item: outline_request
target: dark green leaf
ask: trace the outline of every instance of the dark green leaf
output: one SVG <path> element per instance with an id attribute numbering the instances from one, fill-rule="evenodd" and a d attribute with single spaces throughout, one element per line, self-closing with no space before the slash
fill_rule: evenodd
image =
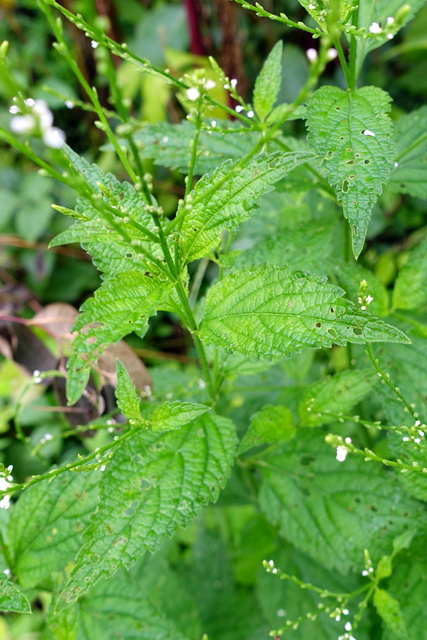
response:
<path id="1" fill-rule="evenodd" d="M 357 258 L 362 249 L 373 207 L 390 173 L 395 155 L 395 146 L 391 139 L 392 133 L 392 123 L 388 115 L 390 108 L 390 96 L 377 87 L 364 87 L 360 89 L 344 91 L 336 87 L 324 86 L 316 91 L 308 103 L 307 112 L 307 123 L 309 131 L 309 142 L 318 155 L 324 160 L 328 180 L 335 190 L 339 201 L 343 202 L 344 214 L 350 223 L 354 254 Z"/>
<path id="2" fill-rule="evenodd" d="M 300 435 L 265 457 L 262 468 L 263 482 L 260 495 L 261 506 L 271 522 L 278 525 L 281 533 L 287 540 L 325 565 L 344 573 L 353 569 L 362 570 L 364 563 L 364 549 L 368 549 L 374 562 L 392 551 L 393 539 L 406 528 L 426 530 L 427 518 L 421 504 L 409 497 L 402 489 L 397 478 L 378 465 L 366 463 L 363 459 L 349 454 L 345 462 L 337 462 L 333 450 L 324 443 L 324 435 L 305 429 Z"/>
<path id="3" fill-rule="evenodd" d="M 15 571 L 21 585 L 31 587 L 44 584 L 51 579 L 53 574 L 63 571 L 68 563 L 72 560 L 82 543 L 82 533 L 97 504 L 98 492 L 98 483 L 102 474 L 93 471 L 79 474 L 67 471 L 51 482 L 43 481 L 26 490 L 20 497 L 12 511 L 7 531 L 14 559 Z"/>
<path id="4" fill-rule="evenodd" d="M 235 425 L 229 420 L 215 415 L 204 415 L 182 429 L 159 434 L 149 431 L 135 430 L 114 453 L 102 477 L 100 505 L 86 534 L 87 542 L 77 556 L 77 562 L 58 605 L 60 609 L 76 601 L 78 597 L 102 578 L 111 576 L 121 566 L 128 568 L 147 550 L 153 551 L 180 526 L 185 528 L 205 504 L 218 498 L 220 488 L 224 487 L 233 462 L 236 445 Z"/>
<path id="5" fill-rule="evenodd" d="M 423 198 L 427 198 L 427 107 L 426 106 L 400 117 L 396 124 L 394 137 L 397 149 L 397 160 L 394 170 L 391 175 L 389 185 L 393 190 L 413 196 Z"/>

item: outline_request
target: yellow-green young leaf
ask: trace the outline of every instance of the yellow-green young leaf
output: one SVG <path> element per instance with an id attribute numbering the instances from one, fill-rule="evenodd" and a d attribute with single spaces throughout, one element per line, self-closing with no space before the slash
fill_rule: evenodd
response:
<path id="1" fill-rule="evenodd" d="M 373 601 L 378 613 L 385 623 L 398 639 L 407 640 L 408 636 L 400 607 L 399 602 L 395 599 L 385 590 L 377 588 L 374 593 Z"/>
<path id="2" fill-rule="evenodd" d="M 126 369 L 119 359 L 117 362 L 117 387 L 115 392 L 118 406 L 121 411 L 129 420 L 142 421 L 142 418 L 140 410 L 140 400 L 135 387 Z"/>
<path id="3" fill-rule="evenodd" d="M 147 430 L 136 430 L 115 450 L 103 475 L 100 485 L 100 502 L 92 523 L 85 533 L 86 543 L 77 555 L 76 564 L 58 604 L 59 610 L 76 601 L 85 591 L 103 578 L 111 576 L 121 566 L 128 568 L 146 551 L 154 551 L 180 527 L 187 526 L 204 505 L 211 501 L 216 501 L 230 474 L 237 444 L 234 424 L 230 420 L 216 415 L 204 415 L 178 430 L 158 433 Z"/>
<path id="4" fill-rule="evenodd" d="M 25 595 L 21 591 L 18 586 L 6 578 L 0 579 L 0 611 L 6 612 L 27 613 L 32 613 L 30 603 Z"/>
<path id="5" fill-rule="evenodd" d="M 308 348 L 329 347 L 333 344 L 362 343 L 379 341 L 408 342 L 406 336 L 397 329 L 360 310 L 350 302 L 342 298 L 343 290 L 327 283 L 326 279 L 297 270 L 264 265 L 239 270 L 225 278 L 209 290 L 206 301 L 205 316 L 200 327 L 200 338 L 207 343 L 213 343 L 231 353 L 235 351 L 256 359 L 279 360 Z"/>
<path id="6" fill-rule="evenodd" d="M 168 431 L 177 429 L 191 422 L 211 409 L 211 407 L 200 404 L 187 402 L 175 401 L 173 402 L 166 402 L 154 411 L 151 419 L 152 427 L 155 431 Z"/>
<path id="7" fill-rule="evenodd" d="M 250 426 L 240 444 L 239 449 L 240 454 L 253 447 L 266 443 L 270 443 L 281 442 L 289 440 L 295 435 L 295 428 L 293 425 L 293 417 L 291 411 L 283 406 L 267 406 L 251 416 Z"/>
<path id="8" fill-rule="evenodd" d="M 309 132 L 308 140 L 313 149 L 323 159 L 328 181 L 335 188 L 338 199 L 343 205 L 344 214 L 350 224 L 354 256 L 357 258 L 362 249 L 373 207 L 389 176 L 395 155 L 395 146 L 391 138 L 393 130 L 391 121 L 388 115 L 390 108 L 390 96 L 379 88 L 371 87 L 344 91 L 336 87 L 324 86 L 317 90 L 309 101 L 307 107 L 307 124 Z"/>
<path id="9" fill-rule="evenodd" d="M 79 317 L 73 329 L 77 334 L 73 341 L 73 354 L 68 363 L 67 395 L 70 405 L 78 401 L 89 378 L 90 366 L 95 364 L 109 344 L 118 342 L 122 338 L 132 332 L 136 332 L 139 336 L 143 336 L 147 330 L 149 317 L 155 314 L 170 290 L 171 285 L 150 276 L 141 271 L 130 271 L 115 275 L 105 282 L 95 293 L 94 297 L 86 301 L 81 308 L 82 313 Z"/>
<path id="10" fill-rule="evenodd" d="M 98 485 L 102 472 L 94 471 L 78 474 L 69 471 L 60 475 L 51 482 L 43 481 L 31 487 L 21 494 L 11 513 L 6 535 L 11 542 L 11 551 L 13 555 L 16 576 L 23 587 L 32 587 L 49 584 L 55 574 L 64 570 L 68 562 L 72 561 L 82 544 L 82 534 L 97 505 L 98 495 Z"/>
<path id="11" fill-rule="evenodd" d="M 260 73 L 255 82 L 253 97 L 253 102 L 255 111 L 260 120 L 264 121 L 273 108 L 278 96 L 281 87 L 282 69 L 282 56 L 283 48 L 282 41 L 278 41 L 271 51 L 269 55 L 266 59 Z"/>
<path id="12" fill-rule="evenodd" d="M 379 561 L 375 571 L 375 577 L 379 580 L 389 577 L 392 573 L 392 556 L 382 556 Z M 394 540 L 393 545 L 394 547 Z"/>
<path id="13" fill-rule="evenodd" d="M 335 452 L 324 442 L 324 434 L 310 429 L 300 429 L 292 440 L 276 448 L 263 458 L 265 465 L 258 467 L 263 479 L 259 498 L 262 509 L 271 523 L 278 526 L 280 534 L 291 543 L 324 565 L 345 574 L 352 570 L 362 571 L 364 549 L 368 548 L 375 565 L 383 555 L 391 554 L 393 541 L 406 527 L 424 532 L 427 521 L 425 510 L 420 502 L 410 497 L 401 486 L 397 477 L 391 474 L 380 465 L 368 464 L 359 456 L 349 454 L 343 463 L 335 459 Z"/>
<path id="14" fill-rule="evenodd" d="M 346 371 L 337 374 L 327 379 L 311 385 L 305 391 L 299 406 L 299 413 L 302 426 L 319 426 L 336 421 L 337 415 L 346 413 L 372 390 L 378 379 L 373 368 L 364 370 Z"/>
<path id="15" fill-rule="evenodd" d="M 400 117 L 395 126 L 395 141 L 397 149 L 395 168 L 390 177 L 389 187 L 396 191 L 416 197 L 427 198 L 427 105 L 419 109 Z"/>
<path id="16" fill-rule="evenodd" d="M 424 239 L 409 255 L 408 259 L 400 270 L 394 288 L 392 300 L 393 307 L 399 309 L 418 309 L 422 310 L 427 304 L 427 239 Z"/>
<path id="17" fill-rule="evenodd" d="M 183 261 L 188 262 L 207 255 L 218 245 L 221 232 L 225 229 L 236 230 L 241 222 L 253 216 L 257 209 L 257 202 L 262 195 L 272 190 L 275 183 L 300 164 L 313 158 L 312 152 L 276 152 L 268 155 L 260 154 L 254 157 L 249 163 L 242 167 L 240 162 L 225 161 L 213 174 L 205 175 L 197 184 L 184 203 L 180 206 L 177 215 L 185 218 L 182 223 L 180 248 Z"/>

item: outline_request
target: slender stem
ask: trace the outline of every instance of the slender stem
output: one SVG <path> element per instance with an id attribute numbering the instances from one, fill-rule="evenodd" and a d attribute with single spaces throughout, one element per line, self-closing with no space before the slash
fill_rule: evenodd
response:
<path id="1" fill-rule="evenodd" d="M 349 60 L 349 85 L 348 85 L 350 89 L 356 89 L 357 83 L 357 45 L 357 41 L 355 35 L 351 34 L 350 37 Z M 355 9 L 353 13 L 352 21 L 353 25 L 357 27 L 358 21 L 359 9 L 359 5 L 357 2 Z"/>
<path id="2" fill-rule="evenodd" d="M 418 413 L 414 409 L 414 408 L 405 398 L 402 394 L 399 388 L 392 383 L 390 379 L 390 375 L 388 373 L 384 373 L 379 364 L 379 361 L 374 355 L 372 346 L 369 342 L 366 346 L 366 352 L 376 370 L 378 375 L 385 383 L 392 390 L 399 400 L 403 404 L 410 415 L 416 420 L 418 419 Z"/>
<path id="3" fill-rule="evenodd" d="M 26 482 L 12 485 L 11 487 L 0 492 L 0 495 L 12 494 L 16 492 L 30 487 L 44 480 L 51 480 L 65 472 L 74 470 L 99 457 L 103 454 L 118 446 L 124 441 L 141 429 L 140 425 L 138 428 L 131 429 L 120 436 L 116 436 L 113 442 L 99 448 L 90 454 L 72 463 L 68 463 L 63 467 L 51 470 L 44 474 L 36 476 Z"/>
<path id="4" fill-rule="evenodd" d="M 340 62 L 346 81 L 348 88 L 353 88 L 351 85 L 352 81 L 351 80 L 349 68 L 347 62 L 341 43 L 339 38 L 334 41 L 334 45 L 337 51 Z"/>

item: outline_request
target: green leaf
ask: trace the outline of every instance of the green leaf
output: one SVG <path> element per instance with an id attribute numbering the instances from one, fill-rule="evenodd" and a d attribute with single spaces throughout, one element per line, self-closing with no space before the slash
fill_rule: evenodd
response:
<path id="1" fill-rule="evenodd" d="M 282 41 L 278 41 L 266 59 L 260 73 L 255 82 L 253 97 L 253 102 L 255 111 L 261 121 L 265 120 L 273 108 L 278 96 L 280 90 L 282 77 L 281 71 L 282 67 L 282 60 L 283 46 Z"/>
<path id="2" fill-rule="evenodd" d="M 250 417 L 252 418 L 247 432 L 241 442 L 239 448 L 239 454 L 243 453 L 247 450 L 255 446 L 259 446 L 260 444 L 281 442 L 289 440 L 295 435 L 295 428 L 293 425 L 293 417 L 291 411 L 283 406 L 272 406 L 265 407 Z"/>
<path id="3" fill-rule="evenodd" d="M 329 0 L 298 0 L 299 4 L 305 8 L 307 12 L 311 15 L 316 22 L 323 27 L 327 25 L 329 18 L 329 14 L 332 9 L 335 20 L 339 20 L 341 22 L 345 22 L 351 8 L 352 8 L 353 4 L 352 0 L 341 0 L 338 2 L 332 2 Z"/>
<path id="4" fill-rule="evenodd" d="M 159 244 L 148 241 L 141 228 L 151 229 L 153 224 L 146 202 L 129 182 L 119 182 L 113 174 L 104 174 L 97 165 L 88 163 L 65 145 L 65 151 L 71 165 L 82 181 L 80 189 L 96 198 L 103 213 L 93 206 L 93 202 L 83 196 L 77 199 L 76 213 L 77 221 L 51 241 L 50 247 L 59 246 L 63 244 L 79 242 L 92 257 L 96 267 L 108 276 L 118 272 L 136 268 L 150 271 L 158 269 L 137 249 L 141 246 L 157 259 L 163 260 L 163 254 Z"/>
<path id="5" fill-rule="evenodd" d="M 255 246 L 245 250 L 237 259 L 236 266 L 241 267 L 266 263 L 281 267 L 292 266 L 302 269 L 313 270 L 320 264 L 324 271 L 324 263 L 332 251 L 333 247 L 333 237 L 336 232 L 335 221 L 329 217 L 310 221 L 310 226 L 302 226 L 296 229 L 287 229 L 285 233 L 280 233 L 268 237 L 258 242 Z"/>
<path id="6" fill-rule="evenodd" d="M 414 197 L 427 198 L 427 105 L 400 117 L 395 126 L 395 141 L 397 149 L 395 168 L 390 177 L 389 187 L 401 193 L 406 193 Z"/>
<path id="7" fill-rule="evenodd" d="M 82 313 L 79 317 L 73 329 L 77 334 L 73 341 L 74 354 L 68 362 L 69 372 L 67 382 L 67 395 L 69 403 L 73 404 L 79 399 L 89 378 L 90 366 L 96 364 L 97 360 L 109 344 L 118 342 L 123 337 L 134 331 L 141 337 L 147 332 L 149 317 L 155 314 L 172 285 L 139 271 L 128 271 L 111 277 L 95 293 L 94 297 L 86 301 L 81 308 Z"/>
<path id="8" fill-rule="evenodd" d="M 371 391 L 378 379 L 373 368 L 364 370 L 346 371 L 337 374 L 327 379 L 311 385 L 305 391 L 299 406 L 300 421 L 303 426 L 319 426 L 337 421 L 337 414 L 345 414 Z"/>
<path id="9" fill-rule="evenodd" d="M 242 167 L 240 162 L 234 163 L 230 160 L 222 164 L 214 173 L 203 176 L 184 203 L 178 209 L 177 216 L 185 216 L 182 225 L 181 253 L 184 261 L 188 262 L 207 255 L 218 245 L 221 232 L 225 229 L 236 230 L 241 222 L 253 216 L 257 209 L 257 200 L 264 194 L 272 190 L 274 184 L 281 179 L 295 167 L 313 157 L 310 152 L 292 152 L 288 153 L 276 152 L 269 155 L 260 154 L 254 157 L 249 163 Z"/>
<path id="10" fill-rule="evenodd" d="M 387 0 L 387 2 L 377 2 L 377 0 L 359 0 L 358 5 L 358 28 L 364 28 L 369 33 L 369 28 L 374 22 L 385 28 L 387 24 L 387 18 L 391 17 L 394 18 L 393 29 L 393 33 L 397 33 L 398 30 L 410 21 L 418 10 L 425 4 L 425 0 L 413 0 L 409 3 L 405 3 L 401 0 Z M 358 76 L 361 69 L 365 58 L 368 53 L 388 41 L 387 35 L 378 34 L 374 37 L 362 38 L 357 38 L 356 69 L 356 73 Z"/>
<path id="11" fill-rule="evenodd" d="M 211 288 L 207 295 L 205 317 L 200 326 L 200 338 L 207 343 L 213 343 L 229 352 L 237 351 L 255 359 L 277 360 L 285 358 L 306 348 L 329 347 L 333 344 L 362 343 L 377 341 L 408 342 L 407 338 L 397 329 L 359 310 L 350 302 L 341 297 L 343 290 L 327 283 L 325 278 L 317 277 L 301 271 L 269 266 L 257 266 L 236 271 Z"/>
<path id="12" fill-rule="evenodd" d="M 427 610 L 425 604 L 425 594 L 427 590 L 427 564 L 425 552 L 425 536 L 413 548 L 399 556 L 400 562 L 395 568 L 393 574 L 388 581 L 387 586 L 389 592 L 399 603 L 406 629 L 405 640 L 427 640 Z M 384 640 L 395 640 L 396 635 L 389 627 L 383 634 Z"/>
<path id="13" fill-rule="evenodd" d="M 168 431 L 177 429 L 191 422 L 211 409 L 212 408 L 205 405 L 187 402 L 173 401 L 175 402 L 166 402 L 156 409 L 151 417 L 152 426 L 155 431 Z"/>
<path id="14" fill-rule="evenodd" d="M 379 88 L 373 87 L 364 87 L 360 89 L 344 91 L 336 87 L 324 86 L 316 91 L 308 103 L 307 112 L 308 139 L 311 146 L 324 161 L 328 181 L 335 188 L 338 199 L 343 204 L 344 214 L 350 223 L 354 256 L 358 257 L 362 249 L 373 207 L 390 173 L 395 154 L 395 146 L 391 139 L 392 133 L 392 123 L 388 115 L 390 108 L 390 96 Z"/>
<path id="15" fill-rule="evenodd" d="M 179 527 L 185 527 L 207 502 L 216 500 L 230 473 L 236 446 L 236 437 L 234 425 L 230 420 L 214 415 L 204 415 L 179 430 L 159 434 L 154 432 L 135 430 L 114 453 L 103 475 L 100 487 L 101 495 L 100 504 L 86 533 L 87 542 L 78 554 L 75 567 L 58 604 L 58 610 L 73 602 L 100 579 L 111 576 L 121 566 L 128 568 L 147 550 L 152 552 Z"/>
<path id="16" fill-rule="evenodd" d="M 117 360 L 117 380 L 116 397 L 118 406 L 122 413 L 130 420 L 142 421 L 142 418 L 140 408 L 140 400 L 135 387 L 126 369 L 120 360 Z"/>
<path id="17" fill-rule="evenodd" d="M 31 606 L 27 598 L 21 591 L 18 586 L 5 577 L 0 580 L 0 611 L 8 612 L 27 613 L 32 613 Z"/>
<path id="18" fill-rule="evenodd" d="M 52 574 L 63 571 L 67 563 L 72 560 L 82 543 L 82 533 L 97 504 L 98 492 L 98 483 L 101 476 L 100 472 L 91 471 L 79 474 L 65 471 L 52 482 L 43 481 L 26 490 L 20 497 L 12 511 L 7 530 L 7 536 L 10 541 L 14 560 L 15 571 L 21 585 L 25 587 L 32 587 L 43 584 L 52 579 Z"/>
<path id="19" fill-rule="evenodd" d="M 259 499 L 263 510 L 270 521 L 278 526 L 283 537 L 316 560 L 321 559 L 323 564 L 344 574 L 353 569 L 362 571 L 364 563 L 364 549 L 368 548 L 374 563 L 391 551 L 394 538 L 406 528 L 418 528 L 424 531 L 427 523 L 425 511 L 417 500 L 411 499 L 401 487 L 397 478 L 378 465 L 368 464 L 358 456 L 349 455 L 343 463 L 334 459 L 334 452 L 325 444 L 323 434 L 310 430 L 300 430 L 300 435 L 263 458 L 265 466 L 260 467 L 263 478 Z"/>
<path id="20" fill-rule="evenodd" d="M 52 617 L 50 624 L 58 638 L 70 640 L 128 640 L 186 640 L 185 636 L 181 634 L 172 621 L 168 620 L 163 613 L 151 602 L 150 593 L 143 591 L 139 584 L 135 584 L 130 576 L 122 572 L 109 581 L 100 585 L 84 598 L 81 603 L 77 603 L 71 608 Z"/>
<path id="21" fill-rule="evenodd" d="M 192 145 L 196 131 L 194 125 L 186 120 L 178 124 L 160 123 L 144 123 L 143 128 L 136 132 L 134 138 L 140 150 L 142 157 L 154 159 L 155 164 L 173 169 L 177 169 L 183 173 L 187 173 L 191 155 Z M 218 165 L 230 158 L 238 159 L 250 152 L 256 142 L 258 134 L 250 130 L 242 131 L 241 123 L 217 119 L 217 126 L 221 127 L 222 131 L 201 131 L 199 136 L 198 153 L 195 168 L 196 175 L 201 175 L 215 170 Z"/>
<path id="22" fill-rule="evenodd" d="M 398 601 L 391 596 L 387 591 L 377 588 L 374 593 L 373 601 L 378 613 L 384 621 L 385 623 L 397 637 L 403 640 L 407 640 L 408 636 L 406 628 Z"/>
<path id="23" fill-rule="evenodd" d="M 85 221 L 78 221 L 57 236 L 50 242 L 49 247 L 54 247 L 78 242 L 91 255 L 94 264 L 106 277 L 132 269 L 148 271 L 154 275 L 158 275 L 159 268 L 127 242 L 116 230 L 109 227 L 102 218 Z M 146 237 L 131 224 L 118 220 L 121 228 L 127 232 L 132 239 L 132 242 L 150 252 L 153 257 L 159 260 L 163 260 L 163 254 L 159 245 L 147 242 Z M 88 211 L 88 204 L 77 208 Z"/>
<path id="24" fill-rule="evenodd" d="M 397 309 L 418 309 L 422 310 L 427 304 L 427 237 L 417 247 L 411 251 L 407 260 L 399 272 L 394 288 L 392 300 L 393 307 Z"/>

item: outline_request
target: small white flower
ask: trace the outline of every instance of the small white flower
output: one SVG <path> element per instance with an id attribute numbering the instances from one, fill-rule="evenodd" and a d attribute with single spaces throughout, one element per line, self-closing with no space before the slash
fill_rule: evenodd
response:
<path id="1" fill-rule="evenodd" d="M 52 148 L 59 149 L 64 145 L 65 141 L 65 136 L 64 132 L 60 129 L 56 127 L 50 127 L 43 132 L 42 137 L 46 145 Z"/>
<path id="2" fill-rule="evenodd" d="M 309 48 L 306 52 L 307 59 L 311 62 L 314 63 L 318 58 L 318 54 L 317 50 L 313 48 Z"/>
<path id="3" fill-rule="evenodd" d="M 43 100 L 36 100 L 32 108 L 33 112 L 37 115 L 39 121 L 39 125 L 42 130 L 47 129 L 52 126 L 53 122 L 53 115 L 48 107 L 47 103 Z"/>
<path id="4" fill-rule="evenodd" d="M 196 101 L 200 96 L 200 91 L 195 87 L 190 87 L 186 92 L 187 96 L 190 101 Z"/>
<path id="5" fill-rule="evenodd" d="M 347 447 L 346 447 L 342 445 L 338 445 L 336 449 L 336 460 L 340 462 L 344 462 L 347 456 L 348 451 Z"/>
<path id="6" fill-rule="evenodd" d="M 53 435 L 49 433 L 46 433 L 44 437 L 44 441 L 46 442 L 51 440 L 53 439 Z"/>
<path id="7" fill-rule="evenodd" d="M 93 40 L 91 40 L 91 46 L 94 50 L 95 49 L 98 47 L 99 43 L 97 41 Z"/>
<path id="8" fill-rule="evenodd" d="M 36 125 L 36 121 L 34 117 L 28 113 L 24 115 L 18 115 L 12 118 L 10 122 L 10 129 L 15 133 L 25 134 L 31 132 L 35 129 Z"/>
<path id="9" fill-rule="evenodd" d="M 366 302 L 368 306 L 374 299 L 371 295 L 370 295 L 369 294 L 366 298 Z"/>
<path id="10" fill-rule="evenodd" d="M 376 134 L 373 132 L 367 129 L 366 129 L 362 131 L 362 134 L 366 136 L 376 137 Z"/>
<path id="11" fill-rule="evenodd" d="M 65 106 L 69 109 L 73 109 L 75 105 L 74 106 L 74 102 L 70 100 L 66 100 L 64 104 L 65 104 Z"/>
<path id="12" fill-rule="evenodd" d="M 19 107 L 17 105 L 13 105 L 9 108 L 9 112 L 14 115 L 20 113 Z"/>
<path id="13" fill-rule="evenodd" d="M 235 110 L 237 113 L 241 113 L 244 109 L 244 107 L 240 105 L 237 105 L 235 108 Z"/>
<path id="14" fill-rule="evenodd" d="M 337 58 L 338 54 L 337 50 L 336 49 L 332 47 L 327 50 L 326 55 L 328 61 L 331 61 Z"/>
<path id="15" fill-rule="evenodd" d="M 388 17 L 386 22 L 387 22 L 388 25 L 394 24 L 395 20 L 394 17 Z"/>
<path id="16" fill-rule="evenodd" d="M 346 622 L 345 627 L 344 627 L 346 631 L 350 631 L 352 630 L 352 626 L 351 622 Z"/>
<path id="17" fill-rule="evenodd" d="M 388 35 L 387 33 L 387 39 L 391 40 L 392 39 L 394 38 L 394 34 L 389 33 Z"/>
<path id="18" fill-rule="evenodd" d="M 211 126 L 214 127 L 218 126 L 217 125 L 217 122 L 214 120 L 211 121 Z"/>
<path id="19" fill-rule="evenodd" d="M 394 163 L 394 168 L 398 168 L 399 167 L 399 163 L 397 162 Z"/>
<path id="20" fill-rule="evenodd" d="M 10 486 L 12 486 L 10 482 L 4 477 L 0 477 L 0 492 L 3 491 L 7 490 Z M 0 501 L 0 508 L 4 509 L 8 509 L 10 505 L 10 497 L 9 495 L 5 495 Z"/>
<path id="21" fill-rule="evenodd" d="M 206 81 L 204 87 L 209 90 L 210 89 L 214 88 L 216 85 L 216 83 L 212 80 L 210 79 Z"/>
<path id="22" fill-rule="evenodd" d="M 247 116 L 248 118 L 252 118 L 254 115 L 254 111 L 251 110 L 247 112 Z"/>
<path id="23" fill-rule="evenodd" d="M 230 82 L 230 84 L 232 88 L 236 88 L 238 81 L 237 79 L 231 79 Z"/>
<path id="24" fill-rule="evenodd" d="M 11 570 L 9 568 L 5 568 L 7 569 L 3 570 L 3 574 L 7 577 L 9 578 L 11 575 Z"/>
<path id="25" fill-rule="evenodd" d="M 379 23 L 375 22 L 374 22 L 370 25 L 369 30 L 369 32 L 373 34 L 378 34 L 382 32 L 382 29 Z"/>

